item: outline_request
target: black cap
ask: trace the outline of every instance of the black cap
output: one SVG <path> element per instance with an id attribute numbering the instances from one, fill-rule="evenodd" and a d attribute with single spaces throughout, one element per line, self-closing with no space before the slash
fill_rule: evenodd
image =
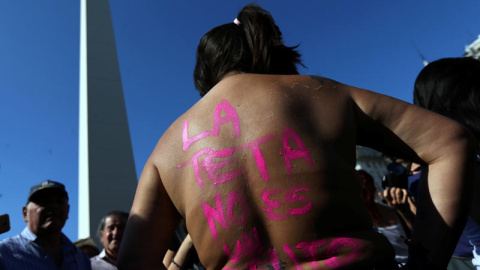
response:
<path id="1" fill-rule="evenodd" d="M 64 185 L 58 182 L 50 180 L 45 180 L 40 183 L 31 187 L 29 195 L 27 200 L 27 204 L 31 199 L 33 195 L 37 194 L 41 191 L 46 190 L 56 190 L 64 194 L 68 199 L 68 193 L 67 193 Z"/>

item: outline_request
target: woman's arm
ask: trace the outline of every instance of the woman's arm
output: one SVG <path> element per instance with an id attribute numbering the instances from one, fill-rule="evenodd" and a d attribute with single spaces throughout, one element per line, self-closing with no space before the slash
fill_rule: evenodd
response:
<path id="1" fill-rule="evenodd" d="M 149 158 L 145 166 L 140 179 L 133 204 L 122 241 L 119 256 L 118 269 L 166 269 L 163 263 L 164 253 L 165 255 L 179 220 L 179 214 L 170 199 L 164 187 L 157 168 Z"/>
<path id="2" fill-rule="evenodd" d="M 444 269 L 447 265 L 466 220 L 472 196 L 472 179 L 474 175 L 476 144 L 470 133 L 459 124 L 447 118 L 393 98 L 353 87 L 346 87 L 354 101 L 357 118 L 358 143 L 398 157 L 427 165 L 420 181 L 420 192 L 417 202 L 417 212 L 412 239 L 412 245 L 410 251 L 410 264 L 413 269 Z"/>

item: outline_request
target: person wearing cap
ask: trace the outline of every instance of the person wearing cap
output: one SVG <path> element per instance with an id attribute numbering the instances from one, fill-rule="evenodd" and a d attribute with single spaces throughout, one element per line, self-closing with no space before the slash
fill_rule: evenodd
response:
<path id="1" fill-rule="evenodd" d="M 91 269 L 90 261 L 87 255 L 77 248 L 73 244 L 62 232 L 69 213 L 68 195 L 63 184 L 50 180 L 45 180 L 31 188 L 26 205 L 22 208 L 24 219 L 28 226 L 19 234 L 1 241 L 0 244 L 0 269 L 4 270 L 15 269 L 35 269 L 39 270 L 56 269 L 66 270 L 85 269 Z"/>
<path id="2" fill-rule="evenodd" d="M 98 231 L 98 235 L 101 241 L 104 248 L 100 253 L 100 254 L 92 258 L 91 257 L 92 270 L 117 270 L 117 259 L 120 246 L 123 236 L 124 231 L 129 214 L 125 212 L 121 211 L 112 211 L 102 218 L 99 224 Z"/>

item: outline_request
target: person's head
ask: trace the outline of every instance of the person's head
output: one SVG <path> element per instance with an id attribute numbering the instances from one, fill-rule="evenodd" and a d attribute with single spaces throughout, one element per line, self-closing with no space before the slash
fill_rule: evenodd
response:
<path id="1" fill-rule="evenodd" d="M 68 195 L 63 184 L 50 180 L 46 180 L 30 188 L 29 194 L 26 205 L 22 208 L 24 220 L 27 224 L 27 226 L 31 232 L 38 236 L 60 234 L 68 217 L 69 210 Z"/>
<path id="2" fill-rule="evenodd" d="M 429 63 L 419 74 L 415 82 L 414 93 L 414 104 L 450 118 L 462 124 L 470 130 L 480 142 L 480 61 L 470 58 L 445 58 Z"/>
<path id="3" fill-rule="evenodd" d="M 74 242 L 73 244 L 86 254 L 90 258 L 94 257 L 100 253 L 100 252 L 97 246 L 93 240 L 89 237 L 81 239 L 80 239 Z"/>
<path id="4" fill-rule="evenodd" d="M 201 39 L 197 49 L 196 64 L 194 71 L 194 80 L 195 86 L 202 97 L 222 79 L 228 72 L 235 71 L 245 73 L 274 74 L 298 74 L 296 64 L 302 64 L 300 59 L 301 55 L 295 50 L 298 45 L 293 47 L 288 47 L 284 45 L 281 31 L 268 11 L 255 4 L 249 4 L 242 9 L 238 14 L 235 22 L 228 23 L 214 28 L 204 35 Z"/>
<path id="5" fill-rule="evenodd" d="M 121 211 L 112 211 L 102 218 L 99 224 L 98 231 L 98 235 L 104 247 L 106 254 L 113 259 L 117 259 L 118 254 L 124 231 L 129 214 L 125 212 Z"/>

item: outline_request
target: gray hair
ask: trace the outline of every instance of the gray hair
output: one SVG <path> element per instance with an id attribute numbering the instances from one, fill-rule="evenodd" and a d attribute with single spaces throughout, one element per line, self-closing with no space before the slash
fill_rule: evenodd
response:
<path id="1" fill-rule="evenodd" d="M 117 216 L 127 220 L 129 216 L 129 213 L 123 211 L 117 210 L 110 212 L 102 218 L 97 229 L 97 236 L 99 236 L 101 232 L 103 232 L 105 228 L 105 222 L 108 217 L 113 216 Z"/>

